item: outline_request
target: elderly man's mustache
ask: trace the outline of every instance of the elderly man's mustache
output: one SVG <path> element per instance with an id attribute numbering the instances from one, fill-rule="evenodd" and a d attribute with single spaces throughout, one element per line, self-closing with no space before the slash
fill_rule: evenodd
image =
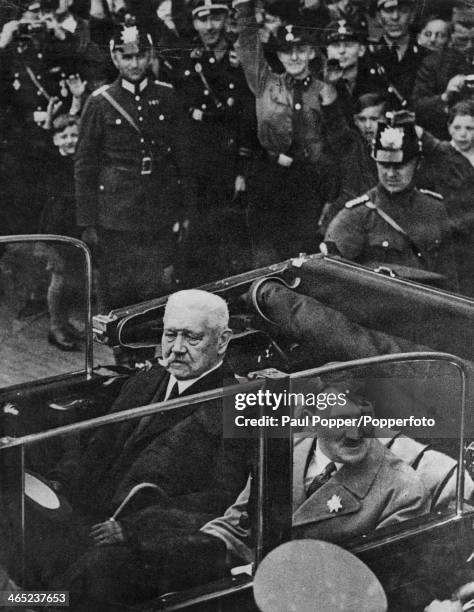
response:
<path id="1" fill-rule="evenodd" d="M 177 358 L 175 356 L 172 352 L 169 357 L 162 357 L 158 359 L 158 364 L 161 366 L 166 368 L 167 367 Z"/>

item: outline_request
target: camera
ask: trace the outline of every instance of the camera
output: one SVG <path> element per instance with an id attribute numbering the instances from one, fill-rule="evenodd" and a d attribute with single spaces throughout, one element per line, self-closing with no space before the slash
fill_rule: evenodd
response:
<path id="1" fill-rule="evenodd" d="M 29 38 L 39 34 L 43 33 L 47 31 L 46 24 L 42 21 L 36 21 L 34 22 L 24 21 L 19 23 L 18 28 L 16 33 L 19 38 Z"/>
<path id="2" fill-rule="evenodd" d="M 464 83 L 464 87 L 467 91 L 471 93 L 474 92 L 474 74 L 469 74 L 471 75 L 466 75 Z"/>

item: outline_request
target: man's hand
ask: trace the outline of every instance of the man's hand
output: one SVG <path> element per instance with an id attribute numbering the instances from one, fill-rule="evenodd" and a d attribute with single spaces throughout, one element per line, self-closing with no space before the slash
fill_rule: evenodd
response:
<path id="1" fill-rule="evenodd" d="M 424 609 L 424 612 L 462 612 L 463 608 L 462 609 L 462 605 L 459 601 L 455 601 L 443 600 L 445 601 L 434 600 L 431 604 Z"/>
<path id="2" fill-rule="evenodd" d="M 0 34 L 0 48 L 5 48 L 10 44 L 13 39 L 14 35 L 18 29 L 19 23 L 21 23 L 17 20 L 13 20 L 8 22 L 4 25 Z"/>
<path id="3" fill-rule="evenodd" d="M 47 28 L 54 33 L 54 36 L 59 40 L 65 40 L 66 36 L 65 30 L 61 27 L 54 14 L 50 13 L 43 18 Z"/>
<path id="4" fill-rule="evenodd" d="M 80 74 L 71 74 L 66 81 L 68 88 L 74 98 L 82 98 L 84 95 L 86 89 L 87 81 L 81 79 Z"/>
<path id="5" fill-rule="evenodd" d="M 89 535 L 95 546 L 102 546 L 124 542 L 125 540 L 124 534 L 121 525 L 114 519 L 109 519 L 109 520 L 92 526 Z"/>
<path id="6" fill-rule="evenodd" d="M 334 62 L 330 60 L 326 62 L 323 74 L 324 83 L 320 93 L 321 102 L 323 106 L 326 106 L 333 103 L 337 97 L 337 91 L 335 87 L 336 83 L 343 77 L 343 71 L 340 67 L 338 62 Z"/>
<path id="7" fill-rule="evenodd" d="M 449 97 L 450 99 L 451 94 L 460 92 L 464 86 L 466 77 L 465 75 L 456 75 L 451 78 L 447 85 L 445 92 L 441 96 L 442 101 L 446 103 L 449 102 Z"/>
<path id="8" fill-rule="evenodd" d="M 52 128 L 53 120 L 54 116 L 62 105 L 62 103 L 58 97 L 51 97 L 49 100 L 47 109 L 45 122 L 42 126 L 44 129 L 49 130 Z"/>

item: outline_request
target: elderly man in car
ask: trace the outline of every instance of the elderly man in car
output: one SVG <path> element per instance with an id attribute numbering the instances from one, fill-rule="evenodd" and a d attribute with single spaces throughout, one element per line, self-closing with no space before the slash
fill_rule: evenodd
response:
<path id="1" fill-rule="evenodd" d="M 92 436 L 79 462 L 69 462 L 55 471 L 56 489 L 67 497 L 74 509 L 72 520 L 76 524 L 57 525 L 46 534 L 42 520 L 41 538 L 31 537 L 33 565 L 47 584 L 63 584 L 61 575 L 70 566 L 67 582 L 88 582 L 88 576 L 93 575 L 101 590 L 108 591 L 107 571 L 119 576 L 119 568 L 141 567 L 136 552 L 147 548 L 156 531 L 166 520 L 197 529 L 207 521 L 224 511 L 245 484 L 248 473 L 246 466 L 248 454 L 246 441 L 223 438 L 222 401 L 216 400 L 192 404 L 181 409 L 168 411 L 99 428 Z M 235 381 L 224 360 L 230 336 L 228 307 L 221 297 L 199 290 L 184 290 L 170 296 L 164 313 L 161 364 L 137 374 L 126 383 L 112 408 L 113 412 L 215 389 Z M 134 494 L 132 490 L 144 482 L 148 486 Z"/>

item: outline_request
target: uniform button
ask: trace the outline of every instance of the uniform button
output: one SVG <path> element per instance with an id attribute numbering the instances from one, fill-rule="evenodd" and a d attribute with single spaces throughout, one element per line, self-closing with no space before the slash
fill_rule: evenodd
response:
<path id="1" fill-rule="evenodd" d="M 206 88 L 203 92 L 203 94 L 207 96 L 208 94 L 209 96 L 209 92 Z"/>
<path id="2" fill-rule="evenodd" d="M 190 71 L 189 70 L 185 70 L 184 73 L 185 76 L 189 76 L 190 75 Z"/>
<path id="3" fill-rule="evenodd" d="M 142 137 L 140 140 L 140 143 L 144 143 L 145 141 Z"/>
<path id="4" fill-rule="evenodd" d="M 141 123 L 143 121 L 143 117 L 140 116 L 138 119 Z"/>
<path id="5" fill-rule="evenodd" d="M 42 59 L 43 58 L 43 54 L 42 53 L 38 53 L 37 56 L 38 59 Z"/>
<path id="6" fill-rule="evenodd" d="M 422 256 L 423 255 L 419 252 L 418 251 L 417 256 L 421 258 Z"/>
<path id="7" fill-rule="evenodd" d="M 41 91 L 38 90 L 37 93 L 38 96 L 41 96 L 42 95 Z"/>
<path id="8" fill-rule="evenodd" d="M 229 83 L 229 89 L 234 89 L 235 85 L 233 83 Z"/>
<path id="9" fill-rule="evenodd" d="M 135 98 L 136 101 L 140 101 L 140 96 L 138 95 L 136 95 Z"/>
<path id="10" fill-rule="evenodd" d="M 171 150 L 171 147 L 168 147 L 167 150 L 169 152 L 171 152 L 172 148 Z"/>
<path id="11" fill-rule="evenodd" d="M 386 240 L 385 239 L 382 243 L 382 246 L 386 248 L 387 247 L 389 246 L 389 242 Z"/>
<path id="12" fill-rule="evenodd" d="M 137 106 L 137 110 L 140 111 L 142 110 L 142 106 L 138 105 L 140 106 Z"/>
<path id="13" fill-rule="evenodd" d="M 41 106 L 37 106 L 37 109 L 35 110 L 40 111 L 42 110 L 42 107 Z"/>
<path id="14" fill-rule="evenodd" d="M 162 121 L 164 120 L 164 115 L 161 114 L 159 117 L 159 120 Z"/>
<path id="15" fill-rule="evenodd" d="M 115 122 L 117 124 L 115 125 L 120 125 L 122 123 L 120 118 L 117 118 Z"/>
<path id="16" fill-rule="evenodd" d="M 100 184 L 102 185 L 99 185 L 99 189 L 100 191 L 104 191 L 104 185 Z"/>
<path id="17" fill-rule="evenodd" d="M 202 104 L 201 107 L 204 111 L 207 107 L 207 105 L 206 104 Z"/>
<path id="18" fill-rule="evenodd" d="M 296 103 L 295 105 L 295 109 L 298 110 L 302 109 L 301 108 L 301 104 L 300 103 Z"/>
<path id="19" fill-rule="evenodd" d="M 214 64 L 216 60 L 215 59 L 214 57 L 210 57 L 209 60 L 209 62 L 210 64 Z"/>
<path id="20" fill-rule="evenodd" d="M 41 75 L 37 75 L 37 79 L 39 82 L 42 78 L 42 76 Z"/>

